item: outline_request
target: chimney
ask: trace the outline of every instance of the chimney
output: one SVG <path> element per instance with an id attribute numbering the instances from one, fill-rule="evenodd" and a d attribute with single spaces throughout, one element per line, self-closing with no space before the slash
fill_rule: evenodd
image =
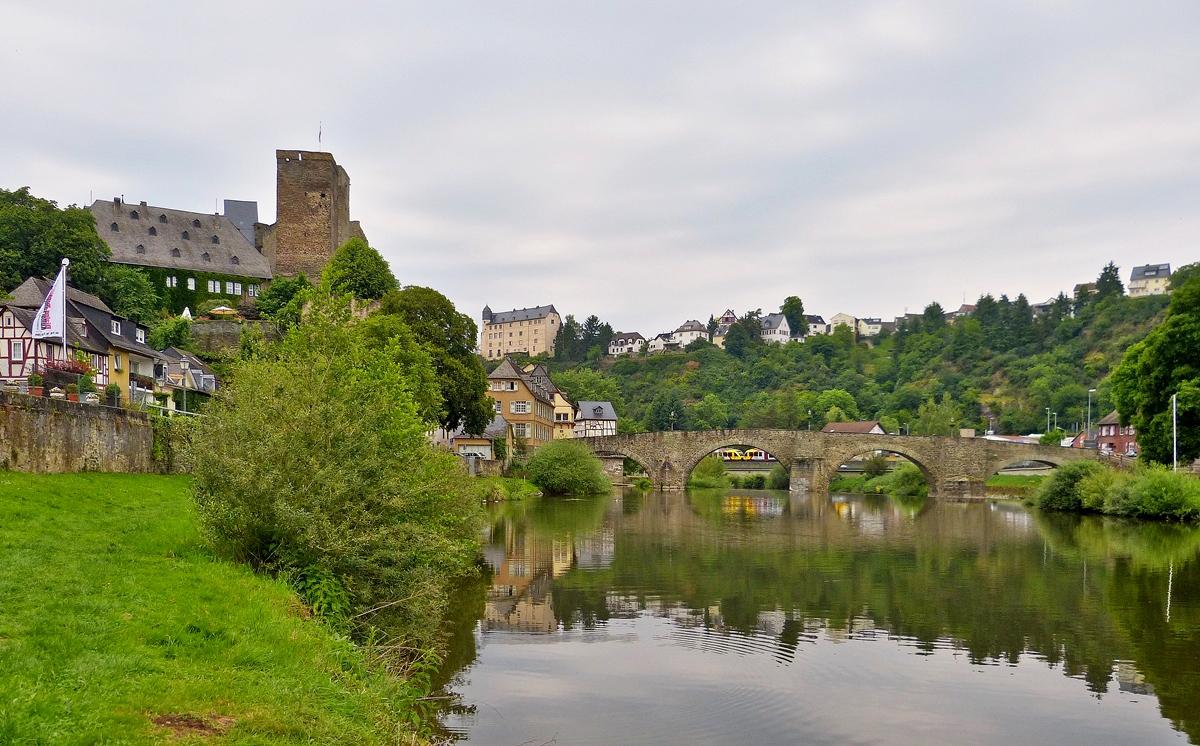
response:
<path id="1" fill-rule="evenodd" d="M 114 210 L 119 210 L 121 205 L 121 201 L 120 197 L 113 197 Z"/>
<path id="2" fill-rule="evenodd" d="M 140 203 L 140 207 L 144 209 L 145 208 L 147 207 L 147 202 L 145 201 L 141 201 Z"/>

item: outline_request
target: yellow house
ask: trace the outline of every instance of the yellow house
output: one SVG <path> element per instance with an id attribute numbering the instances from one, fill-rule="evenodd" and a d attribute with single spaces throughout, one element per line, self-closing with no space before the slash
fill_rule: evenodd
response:
<path id="1" fill-rule="evenodd" d="M 526 354 L 532 357 L 545 352 L 550 356 L 554 355 L 554 341 L 562 320 L 553 305 L 538 307 L 495 313 L 487 306 L 483 308 L 479 351 L 484 358 L 495 360 L 510 354 Z"/>
<path id="2" fill-rule="evenodd" d="M 535 382 L 552 395 L 554 410 L 554 439 L 575 437 L 574 429 L 575 413 L 575 407 L 554 384 L 545 365 L 541 364 L 527 364 L 522 371 Z"/>
<path id="3" fill-rule="evenodd" d="M 535 449 L 554 438 L 554 401 L 551 393 L 523 371 L 508 357 L 488 376 L 488 395 L 493 401 L 495 414 L 502 416 L 509 424 L 514 440 L 521 440 L 529 449 Z"/>

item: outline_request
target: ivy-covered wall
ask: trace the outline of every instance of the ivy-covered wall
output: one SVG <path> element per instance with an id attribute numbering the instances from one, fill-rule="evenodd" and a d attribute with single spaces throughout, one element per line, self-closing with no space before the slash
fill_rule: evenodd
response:
<path id="1" fill-rule="evenodd" d="M 200 304 L 208 300 L 215 300 L 223 302 L 235 308 L 240 304 L 254 300 L 249 294 L 251 285 L 257 285 L 260 293 L 268 281 L 263 279 L 211 272 L 197 272 L 188 270 L 147 267 L 137 267 L 149 277 L 157 290 L 165 308 L 169 309 L 173 314 L 179 314 L 187 306 L 194 314 Z M 224 293 L 226 282 L 240 282 L 242 292 L 240 296 L 231 295 Z M 212 294 L 208 290 L 209 280 L 218 281 L 222 292 Z M 175 277 L 177 282 L 175 287 L 167 287 L 167 277 Z M 195 278 L 195 290 L 189 290 L 187 284 L 188 278 Z"/>

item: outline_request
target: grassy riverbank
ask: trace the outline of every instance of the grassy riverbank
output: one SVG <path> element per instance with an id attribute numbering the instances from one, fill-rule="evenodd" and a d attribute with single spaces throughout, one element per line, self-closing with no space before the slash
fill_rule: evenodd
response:
<path id="1" fill-rule="evenodd" d="M 354 744 L 413 743 L 394 704 L 404 700 L 404 687 L 369 670 L 362 652 L 313 619 L 289 588 L 238 565 L 214 559 L 201 541 L 186 477 L 107 474 L 35 475 L 0 472 L 0 657 L 0 743 L 158 743 L 170 736 L 207 736 L 206 744 Z"/>

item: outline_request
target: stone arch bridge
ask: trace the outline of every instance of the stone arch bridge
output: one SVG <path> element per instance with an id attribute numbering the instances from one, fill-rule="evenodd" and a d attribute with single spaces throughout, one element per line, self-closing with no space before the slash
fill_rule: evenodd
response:
<path id="1" fill-rule="evenodd" d="M 931 497 L 985 496 L 987 479 L 1001 469 L 1022 461 L 1040 462 L 1057 466 L 1070 461 L 1101 459 L 1097 450 L 1019 444 L 973 438 L 849 434 L 769 429 L 733 429 L 708 431 L 672 431 L 583 438 L 597 455 L 619 455 L 636 460 L 646 471 L 658 489 L 683 489 L 698 461 L 721 447 L 744 446 L 759 448 L 774 456 L 791 474 L 791 489 L 825 492 L 838 467 L 854 457 L 878 451 L 898 454 L 913 462 L 926 476 Z"/>

